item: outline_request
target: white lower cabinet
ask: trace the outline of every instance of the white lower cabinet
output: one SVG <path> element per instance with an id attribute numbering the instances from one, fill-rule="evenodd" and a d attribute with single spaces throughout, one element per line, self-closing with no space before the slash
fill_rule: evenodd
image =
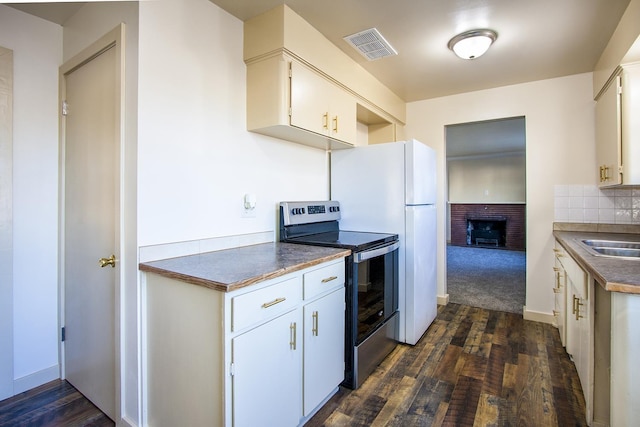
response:
<path id="1" fill-rule="evenodd" d="M 301 309 L 296 309 L 232 339 L 232 374 L 233 426 L 252 426 L 267 425 L 296 426 L 300 419 L 300 414 L 302 391 L 302 343 L 300 339 L 302 324 Z"/>
<path id="2" fill-rule="evenodd" d="M 335 392 L 344 378 L 344 324 L 345 318 L 344 259 L 331 261 L 230 292 L 221 292 L 150 273 L 145 274 L 144 285 L 145 317 L 143 323 L 143 424 L 149 426 L 264 426 L 293 427 L 301 425 Z"/>
<path id="3" fill-rule="evenodd" d="M 345 292 L 343 287 L 304 306 L 304 417 L 309 416 L 312 412 L 344 379 L 344 368 Z"/>
<path id="4" fill-rule="evenodd" d="M 591 425 L 593 417 L 594 352 L 593 335 L 594 302 L 592 284 L 589 276 L 564 249 L 560 244 L 556 242 L 555 255 L 556 259 L 554 292 L 556 293 L 556 315 L 560 335 L 567 352 L 570 356 L 576 367 L 585 399 L 587 424 Z M 563 300 L 566 304 L 564 308 L 557 306 Z"/>
<path id="5" fill-rule="evenodd" d="M 556 321 L 556 325 L 558 329 L 562 345 L 566 347 L 566 300 L 567 296 L 566 283 L 566 274 L 560 258 L 564 256 L 564 252 L 556 241 L 556 248 L 554 249 L 555 257 L 555 261 L 553 269 L 554 273 L 554 285 L 553 289 L 554 295 L 554 309 L 553 313 Z"/>

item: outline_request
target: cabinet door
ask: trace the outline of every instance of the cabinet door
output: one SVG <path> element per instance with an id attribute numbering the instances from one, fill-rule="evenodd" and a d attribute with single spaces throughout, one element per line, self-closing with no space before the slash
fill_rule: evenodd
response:
<path id="1" fill-rule="evenodd" d="M 566 348 L 567 352 L 571 357 L 576 367 L 585 399 L 587 421 L 593 418 L 593 400 L 592 396 L 593 392 L 593 352 L 591 326 L 591 300 L 579 290 L 585 284 L 581 283 L 576 283 L 568 276 L 567 287 L 567 344 Z"/>
<path id="2" fill-rule="evenodd" d="M 233 339 L 232 344 L 233 377 L 232 381 L 233 415 L 233 423 L 234 427 L 267 425 L 280 426 L 298 426 L 302 413 L 302 339 L 302 327 L 301 310 L 297 309 L 274 319 Z"/>
<path id="3" fill-rule="evenodd" d="M 304 306 L 304 416 L 309 415 L 344 379 L 345 292 L 344 287 Z"/>
<path id="4" fill-rule="evenodd" d="M 332 89 L 330 83 L 310 69 L 303 65 L 293 61 L 291 64 L 291 110 L 290 125 L 321 134 L 329 136 L 329 128 L 331 120 L 329 110 L 329 94 Z"/>
<path id="5" fill-rule="evenodd" d="M 554 268 L 554 276 L 555 280 L 554 285 L 555 304 L 554 313 L 562 345 L 566 347 L 566 274 L 562 266 L 557 257 L 556 258 L 556 262 Z"/>
<path id="6" fill-rule="evenodd" d="M 341 141 L 355 144 L 357 141 L 357 103 L 351 94 L 338 87 L 331 85 L 330 89 L 329 110 L 329 116 L 330 120 L 329 125 L 330 136 Z"/>
<path id="7" fill-rule="evenodd" d="M 621 105 L 620 90 L 621 80 L 620 76 L 616 76 L 599 98 L 596 105 L 596 157 L 598 169 L 598 178 L 599 186 L 604 187 L 623 183 L 619 168 L 621 164 Z"/>
<path id="8" fill-rule="evenodd" d="M 355 145 L 357 138 L 357 104 L 355 98 L 349 93 L 303 65 L 293 61 L 291 65 L 291 109 L 290 125 Z"/>

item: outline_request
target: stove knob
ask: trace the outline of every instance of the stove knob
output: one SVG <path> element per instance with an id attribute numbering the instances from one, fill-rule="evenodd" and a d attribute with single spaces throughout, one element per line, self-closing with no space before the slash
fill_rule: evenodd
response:
<path id="1" fill-rule="evenodd" d="M 305 208 L 301 208 L 300 210 L 301 212 L 299 213 L 304 214 L 305 212 Z"/>

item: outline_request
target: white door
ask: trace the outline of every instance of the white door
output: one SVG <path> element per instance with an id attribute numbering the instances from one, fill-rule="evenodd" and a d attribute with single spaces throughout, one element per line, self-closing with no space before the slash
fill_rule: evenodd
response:
<path id="1" fill-rule="evenodd" d="M 436 207 L 432 205 L 425 205 L 421 206 L 407 206 L 406 211 L 405 277 L 404 307 L 405 325 L 405 342 L 414 346 L 437 316 L 437 284 L 436 259 L 437 255 L 436 232 Z"/>
<path id="2" fill-rule="evenodd" d="M 405 171 L 406 175 L 405 180 L 406 183 L 405 200 L 406 205 L 415 205 L 434 204 L 436 201 L 436 158 L 435 151 L 426 145 L 416 140 L 410 140 L 405 143 L 406 147 L 405 152 Z"/>
<path id="3" fill-rule="evenodd" d="M 304 393 L 304 416 L 308 416 L 344 379 L 345 357 L 344 351 L 345 311 L 345 291 L 344 287 L 304 306 Z"/>
<path id="4" fill-rule="evenodd" d="M 65 116 L 64 207 L 64 323 L 66 338 L 64 342 L 64 362 L 66 379 L 111 418 L 115 420 L 115 290 L 119 267 L 115 227 L 116 221 L 118 186 L 115 99 L 116 77 L 116 48 L 111 48 L 65 75 L 67 112 Z M 106 258 L 115 255 L 115 265 L 99 266 L 99 259 Z"/>
<path id="5" fill-rule="evenodd" d="M 298 425 L 302 414 L 302 315 L 301 310 L 294 310 L 232 339 L 232 356 L 234 367 L 232 399 L 233 425 L 237 427 L 272 426 L 285 427 L 289 426 L 294 427 Z"/>

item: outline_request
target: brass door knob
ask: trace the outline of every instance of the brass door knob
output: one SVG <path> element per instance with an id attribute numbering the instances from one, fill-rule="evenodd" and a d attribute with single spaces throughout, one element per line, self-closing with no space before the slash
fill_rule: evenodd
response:
<path id="1" fill-rule="evenodd" d="M 100 258 L 99 260 L 99 264 L 101 268 L 103 268 L 109 265 L 113 268 L 115 268 L 115 264 L 116 260 L 115 255 L 112 255 L 108 258 Z"/>

